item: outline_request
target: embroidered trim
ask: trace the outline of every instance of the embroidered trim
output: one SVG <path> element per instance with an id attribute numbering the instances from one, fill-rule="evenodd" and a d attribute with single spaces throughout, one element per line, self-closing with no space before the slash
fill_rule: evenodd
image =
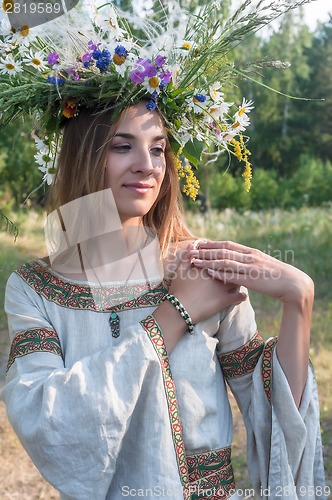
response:
<path id="1" fill-rule="evenodd" d="M 227 500 L 235 491 L 235 484 L 233 471 L 231 461 L 231 447 L 226 447 L 220 449 L 187 456 L 188 469 L 189 473 L 191 500 L 206 498 L 210 500 Z"/>
<path id="2" fill-rule="evenodd" d="M 184 491 L 184 499 L 190 499 L 190 496 L 188 488 L 189 484 L 188 470 L 184 443 L 183 441 L 182 430 L 175 387 L 170 367 L 169 359 L 160 327 L 153 316 L 149 315 L 140 322 L 143 327 L 147 332 L 154 348 L 158 356 L 161 366 L 168 407 L 174 446 L 177 459 L 180 476 Z"/>
<path id="3" fill-rule="evenodd" d="M 272 372 L 273 356 L 274 348 L 277 342 L 277 337 L 274 337 L 265 343 L 262 357 L 261 370 L 263 386 L 265 392 L 268 400 L 271 405 L 272 398 Z"/>
<path id="4" fill-rule="evenodd" d="M 225 378 L 228 379 L 240 377 L 253 372 L 263 350 L 264 344 L 262 337 L 257 332 L 247 343 L 235 350 L 218 355 L 218 359 L 222 369 Z"/>
<path id="5" fill-rule="evenodd" d="M 101 312 L 118 312 L 130 309 L 158 306 L 162 301 L 163 296 L 167 293 L 165 282 L 159 283 L 154 289 L 150 289 L 147 283 L 123 286 L 119 293 L 119 287 L 115 286 L 105 286 L 101 287 L 78 284 L 66 281 L 47 270 L 41 270 L 41 265 L 36 261 L 25 264 L 15 271 L 34 291 L 49 301 L 53 302 L 62 307 L 73 309 L 80 309 Z"/>
<path id="6" fill-rule="evenodd" d="M 7 373 L 16 358 L 25 356 L 26 355 L 37 352 L 46 352 L 55 354 L 63 357 L 60 342 L 57 334 L 53 329 L 47 328 L 34 328 L 18 333 L 14 338 L 12 343 L 7 366 Z"/>

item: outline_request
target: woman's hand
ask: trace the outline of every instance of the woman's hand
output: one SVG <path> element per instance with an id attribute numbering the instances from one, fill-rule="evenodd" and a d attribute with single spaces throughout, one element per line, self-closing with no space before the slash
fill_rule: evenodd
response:
<path id="1" fill-rule="evenodd" d="M 229 306 L 239 304 L 247 299 L 247 294 L 241 291 L 239 287 L 231 283 L 224 283 L 221 281 L 212 279 L 209 275 L 206 269 L 195 269 L 191 264 L 191 260 L 187 249 L 181 249 L 176 255 L 174 260 L 169 258 L 166 267 L 166 276 L 172 280 L 169 289 L 169 293 L 175 295 L 185 308 L 189 314 L 194 324 L 207 319 Z M 156 320 L 162 329 L 163 335 L 168 352 L 171 352 L 187 329 L 187 324 L 180 314 L 167 299 L 157 307 L 153 314 Z"/>
<path id="2" fill-rule="evenodd" d="M 283 303 L 283 312 L 279 332 L 277 347 L 277 353 L 279 361 L 287 378 L 295 403 L 299 406 L 307 377 L 308 367 L 311 316 L 314 294 L 314 286 L 311 278 L 297 268 L 276 259 L 256 249 L 228 241 L 219 242 L 201 242 L 197 250 L 191 245 L 188 250 L 195 268 L 206 270 L 210 276 L 226 284 L 243 285 L 250 289 L 270 296 L 279 300 Z"/>
<path id="3" fill-rule="evenodd" d="M 313 282 L 304 272 L 265 253 L 253 248 L 229 241 L 207 242 L 200 242 L 198 250 L 191 245 L 188 250 L 193 265 L 199 269 L 206 269 L 210 276 L 225 283 L 244 286 L 252 290 L 268 295 L 285 303 L 295 303 L 302 300 L 304 296 L 313 294 Z"/>
<path id="4" fill-rule="evenodd" d="M 239 286 L 229 283 L 223 283 L 222 281 L 212 279 L 207 270 L 195 268 L 191 265 L 191 259 L 188 251 L 182 251 L 179 264 L 171 274 L 171 284 L 169 289 L 169 293 L 174 294 L 183 304 L 192 318 L 194 324 L 207 319 L 231 305 L 238 304 L 247 299 L 247 294 L 241 291 Z"/>

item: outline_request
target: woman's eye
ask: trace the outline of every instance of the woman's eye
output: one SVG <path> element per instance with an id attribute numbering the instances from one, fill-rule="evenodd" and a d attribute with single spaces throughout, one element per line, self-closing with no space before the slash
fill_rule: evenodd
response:
<path id="1" fill-rule="evenodd" d="M 126 144 L 124 145 L 113 145 L 112 148 L 113 150 L 121 152 L 129 151 L 131 149 L 130 145 Z"/>
<path id="2" fill-rule="evenodd" d="M 164 149 L 160 146 L 156 146 L 158 147 L 155 147 L 151 149 L 152 153 L 156 156 L 162 156 L 160 155 L 164 154 Z"/>

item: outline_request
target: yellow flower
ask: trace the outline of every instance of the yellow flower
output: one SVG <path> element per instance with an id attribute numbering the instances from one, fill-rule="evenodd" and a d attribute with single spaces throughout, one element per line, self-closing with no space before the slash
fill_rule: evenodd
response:
<path id="1" fill-rule="evenodd" d="M 238 160 L 241 161 L 243 158 L 242 151 L 241 142 L 233 138 L 232 143 L 234 147 L 234 153 Z"/>
<path id="2" fill-rule="evenodd" d="M 193 200 L 195 200 L 200 186 L 198 180 L 195 176 L 190 165 L 188 164 L 183 164 L 180 158 L 183 148 L 182 146 L 178 151 L 177 155 L 175 159 L 175 164 L 178 172 L 178 176 L 179 180 L 185 178 L 185 184 L 182 189 L 183 193 L 188 196 Z"/>
<path id="3" fill-rule="evenodd" d="M 245 165 L 245 169 L 242 175 L 244 177 L 245 181 L 245 188 L 248 193 L 251 187 L 252 169 L 251 165 L 249 161 L 246 161 Z"/>
<path id="4" fill-rule="evenodd" d="M 245 187 L 247 192 L 249 192 L 251 186 L 252 170 L 251 164 L 248 159 L 251 153 L 247 148 L 244 142 L 244 139 L 242 134 L 239 135 L 239 140 L 233 138 L 231 142 L 233 146 L 234 150 L 233 149 L 234 154 L 239 161 L 243 161 L 245 164 L 243 176 L 245 180 Z"/>

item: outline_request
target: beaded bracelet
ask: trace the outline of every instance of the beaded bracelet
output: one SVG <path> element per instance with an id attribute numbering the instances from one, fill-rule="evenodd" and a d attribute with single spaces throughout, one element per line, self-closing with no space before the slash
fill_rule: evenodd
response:
<path id="1" fill-rule="evenodd" d="M 194 326 L 191 317 L 182 304 L 174 295 L 170 294 L 166 294 L 163 298 L 163 300 L 169 300 L 173 306 L 177 309 L 187 324 L 189 333 L 193 334 L 194 330 Z"/>

